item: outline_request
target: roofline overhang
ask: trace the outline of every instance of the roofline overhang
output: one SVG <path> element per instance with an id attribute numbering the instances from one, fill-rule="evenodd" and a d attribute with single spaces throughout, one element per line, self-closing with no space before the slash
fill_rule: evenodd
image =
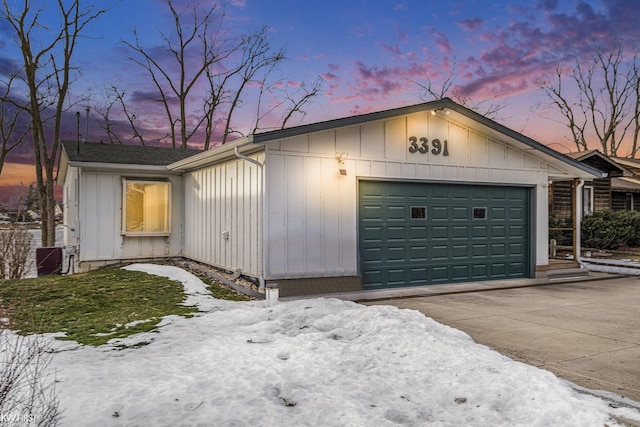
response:
<path id="1" fill-rule="evenodd" d="M 451 110 L 483 126 L 491 136 L 504 135 L 525 145 L 538 152 L 550 157 L 556 162 L 568 165 L 580 171 L 578 178 L 591 179 L 595 177 L 600 178 L 606 177 L 607 173 L 581 163 L 526 136 L 494 121 L 447 98 L 439 100 L 377 112 L 370 113 L 284 129 L 255 134 L 251 140 L 246 143 L 262 144 L 275 140 L 290 138 L 305 134 L 327 131 L 341 127 L 356 125 L 369 122 L 387 119 L 402 115 L 426 111 Z"/>
<path id="2" fill-rule="evenodd" d="M 595 156 L 599 158 L 612 166 L 622 173 L 623 175 L 628 177 L 633 176 L 633 173 L 626 168 L 621 164 L 616 162 L 616 161 L 600 152 L 599 150 L 590 150 L 581 154 L 571 158 L 577 161 L 581 162 L 586 159 Z"/>
<path id="3" fill-rule="evenodd" d="M 166 167 L 170 170 L 177 172 L 183 172 L 201 168 L 201 167 L 237 158 L 235 151 L 237 147 L 241 154 L 248 155 L 265 150 L 263 144 L 256 144 L 252 134 L 234 141 L 197 154 L 171 164 Z"/>
<path id="4" fill-rule="evenodd" d="M 384 120 L 403 115 L 426 111 L 451 110 L 480 125 L 487 135 L 507 144 L 512 141 L 516 141 L 528 148 L 519 147 L 525 151 L 530 151 L 542 154 L 548 158 L 551 164 L 562 169 L 567 166 L 573 169 L 569 174 L 577 175 L 576 178 L 590 179 L 607 177 L 607 173 L 577 161 L 495 121 L 486 117 L 455 102 L 448 98 L 440 100 L 360 115 L 342 118 L 284 129 L 270 131 L 254 134 L 239 139 L 232 142 L 173 163 L 166 167 L 171 171 L 182 172 L 236 158 L 234 151 L 236 147 L 243 154 L 250 154 L 264 150 L 264 145 L 271 141 L 286 139 L 302 135 L 320 132 L 377 121 Z"/>
<path id="5" fill-rule="evenodd" d="M 175 174 L 165 166 L 161 165 L 147 165 L 133 164 L 111 163 L 94 162 L 68 161 L 68 167 L 78 167 L 84 170 L 101 171 L 118 171 L 127 172 L 160 173 L 167 175 Z"/>

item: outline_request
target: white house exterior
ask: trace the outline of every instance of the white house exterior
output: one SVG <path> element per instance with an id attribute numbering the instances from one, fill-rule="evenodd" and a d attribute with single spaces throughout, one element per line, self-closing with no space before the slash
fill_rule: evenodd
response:
<path id="1" fill-rule="evenodd" d="M 71 167 L 65 178 L 65 221 L 103 224 L 100 229 L 90 232 L 80 225 L 78 262 L 149 257 L 180 256 L 278 284 L 282 295 L 286 295 L 471 281 L 534 277 L 548 266 L 548 182 L 558 179 L 592 180 L 598 172 L 447 99 L 429 103 L 253 135 L 215 149 L 185 157 L 162 168 L 140 172 L 140 176 L 169 179 L 172 184 L 172 231 L 169 236 L 127 236 L 122 227 L 122 179 L 127 173 L 108 168 L 96 172 Z M 82 199 L 75 212 L 68 187 L 78 177 Z M 95 214 L 101 219 L 89 219 L 82 209 L 89 202 L 98 206 Z M 104 196 L 93 202 L 87 192 L 93 191 Z M 105 241 L 105 250 L 96 250 Z"/>
<path id="2" fill-rule="evenodd" d="M 182 248 L 183 198 L 182 176 L 168 170 L 165 165 L 198 152 L 193 150 L 174 150 L 152 147 L 80 143 L 73 141 L 64 141 L 57 180 L 63 187 L 63 203 L 64 243 L 68 253 L 74 255 L 75 271 L 88 270 L 123 260 L 150 260 L 180 256 Z M 123 187 L 128 182 L 160 184 L 170 189 L 166 196 L 169 200 L 164 229 L 141 233 L 126 229 L 126 220 L 123 216 Z"/>

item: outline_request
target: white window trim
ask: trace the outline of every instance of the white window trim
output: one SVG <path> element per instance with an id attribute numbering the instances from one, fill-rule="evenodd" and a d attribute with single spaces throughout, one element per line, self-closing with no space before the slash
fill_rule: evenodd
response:
<path id="1" fill-rule="evenodd" d="M 594 187 L 585 185 L 582 190 L 582 194 L 583 198 L 582 203 L 582 217 L 593 214 L 595 206 L 594 205 Z M 585 190 L 589 190 L 588 193 L 589 199 L 587 200 L 584 199 Z"/>
<path id="2" fill-rule="evenodd" d="M 172 222 L 171 218 L 172 194 L 172 185 L 171 181 L 164 179 L 141 179 L 129 177 L 130 178 L 122 177 L 121 218 L 121 235 L 135 237 L 156 237 L 171 236 L 171 226 Z M 167 231 L 126 231 L 126 215 L 127 183 L 152 184 L 168 184 L 167 217 Z"/>

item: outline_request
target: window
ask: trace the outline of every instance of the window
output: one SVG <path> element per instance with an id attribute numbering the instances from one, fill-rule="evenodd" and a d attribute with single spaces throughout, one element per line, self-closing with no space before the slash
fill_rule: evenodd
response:
<path id="1" fill-rule="evenodd" d="M 170 233 L 169 224 L 170 186 L 170 182 L 158 181 L 151 181 L 129 180 L 125 179 L 123 182 L 124 194 L 123 209 L 123 234 L 130 235 L 147 235 L 151 234 L 160 235 L 166 235 Z"/>
<path id="2" fill-rule="evenodd" d="M 479 219 L 483 219 L 481 220 L 487 219 L 487 208 L 485 207 L 474 207 L 472 211 L 473 213 L 473 218 L 474 220 Z"/>
<path id="3" fill-rule="evenodd" d="M 628 210 L 634 210 L 634 194 L 632 193 L 626 193 L 625 196 L 625 209 Z"/>
<path id="4" fill-rule="evenodd" d="M 582 200 L 583 206 L 583 217 L 592 214 L 594 210 L 594 194 L 593 187 L 589 186 L 583 186 L 583 196 Z"/>
<path id="5" fill-rule="evenodd" d="M 426 219 L 426 207 L 417 207 L 413 206 L 410 208 L 411 214 L 411 219 Z"/>

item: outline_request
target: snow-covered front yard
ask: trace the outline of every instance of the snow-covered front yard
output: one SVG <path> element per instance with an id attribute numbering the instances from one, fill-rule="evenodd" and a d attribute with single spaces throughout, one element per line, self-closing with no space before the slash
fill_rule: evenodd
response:
<path id="1" fill-rule="evenodd" d="M 472 341 L 467 334 L 435 322 L 418 312 L 387 306 L 368 306 L 332 299 L 311 299 L 266 306 L 266 302 L 232 302 L 213 299 L 198 278 L 175 267 L 140 264 L 128 267 L 181 280 L 189 296 L 187 302 L 203 311 L 193 318 L 168 317 L 159 332 L 136 335 L 124 343 L 151 342 L 138 348 L 116 349 L 116 344 L 97 347 L 81 347 L 70 342 L 54 341 L 57 350 L 51 363 L 56 372 L 64 426 L 392 426 L 616 426 L 613 415 L 640 421 L 640 413 L 630 408 L 612 408 L 605 400 L 576 392 L 571 385 L 548 372 L 512 360 Z"/>

